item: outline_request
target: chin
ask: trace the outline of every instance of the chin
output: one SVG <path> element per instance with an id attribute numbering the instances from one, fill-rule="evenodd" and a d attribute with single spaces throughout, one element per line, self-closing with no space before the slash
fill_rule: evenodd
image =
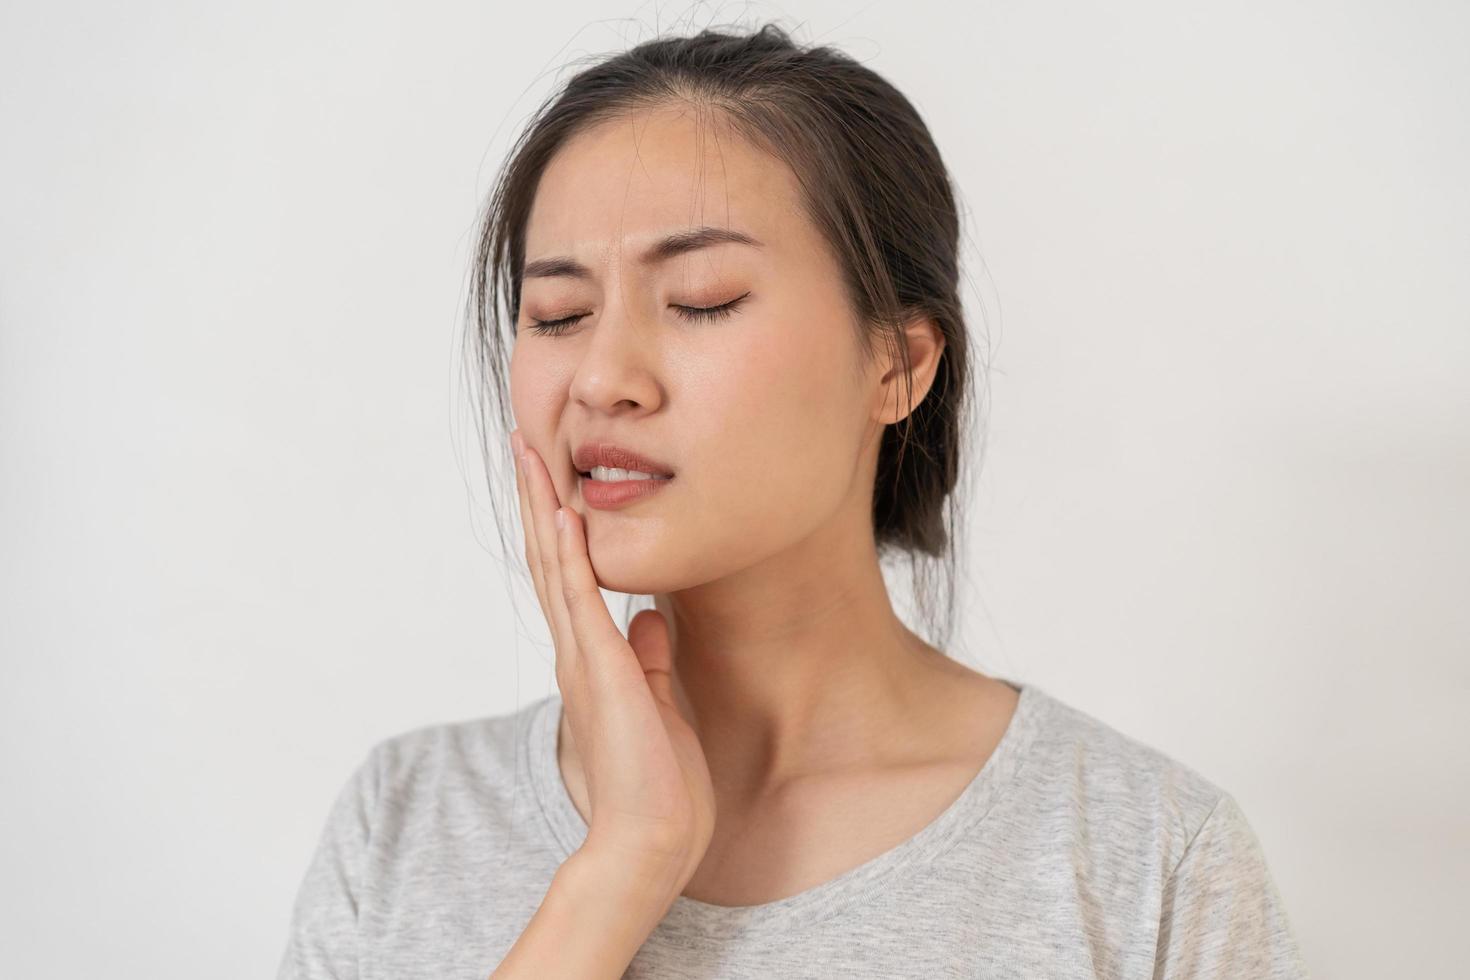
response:
<path id="1" fill-rule="evenodd" d="M 598 570 L 596 574 L 597 583 L 601 588 L 615 592 L 633 595 L 649 595 L 670 590 L 660 578 L 641 574 L 636 570 L 629 570 L 629 574 L 619 574 L 607 575 Z"/>
<path id="2" fill-rule="evenodd" d="M 645 551 L 612 545 L 601 547 L 592 544 L 589 550 L 589 557 L 598 585 L 607 590 L 631 594 L 649 594 L 657 588 L 654 580 L 658 578 L 651 558 Z"/>
<path id="3" fill-rule="evenodd" d="M 625 594 L 644 595 L 679 591 L 690 584 L 686 576 L 680 574 L 676 563 L 657 553 L 655 549 L 624 549 L 619 552 L 614 547 L 600 548 L 594 546 L 589 553 L 596 581 L 601 588 Z M 618 552 L 611 555 L 606 552 Z"/>

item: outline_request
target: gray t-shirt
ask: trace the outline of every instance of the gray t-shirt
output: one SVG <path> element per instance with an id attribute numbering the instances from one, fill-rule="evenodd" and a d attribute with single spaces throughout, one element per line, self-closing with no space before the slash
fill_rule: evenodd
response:
<path id="1" fill-rule="evenodd" d="M 990 759 L 955 801 L 916 836 L 833 879 L 790 897 L 755 906 L 716 906 L 680 895 L 628 966 L 628 978 L 1130 978 L 1141 980 L 1300 978 L 1308 974 L 1257 839 L 1233 797 L 1191 769 L 1030 684 L 1007 681 L 1022 692 L 1016 712 Z M 587 829 L 560 775 L 555 753 L 562 698 L 555 692 L 512 713 L 415 729 L 378 742 L 339 793 L 297 896 L 278 978 L 487 980 L 537 910 L 559 865 L 584 841 Z"/>

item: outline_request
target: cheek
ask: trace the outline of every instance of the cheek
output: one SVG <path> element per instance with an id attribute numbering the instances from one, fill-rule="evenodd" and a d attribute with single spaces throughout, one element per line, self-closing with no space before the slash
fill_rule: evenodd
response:
<path id="1" fill-rule="evenodd" d="M 560 418 L 564 410 L 566 385 L 564 366 L 558 360 L 540 356 L 523 347 L 512 351 L 507 382 L 513 426 L 518 427 L 526 441 L 542 455 L 551 473 L 559 499 L 564 503 L 570 501 L 576 489 L 575 474 L 557 442 Z"/>
<path id="2" fill-rule="evenodd" d="M 729 352 L 720 367 L 687 395 L 692 418 L 699 419 L 697 438 L 701 498 L 709 503 L 708 513 L 735 518 L 746 533 L 765 522 L 808 521 L 811 511 L 835 508 L 847 489 L 856 460 L 860 407 L 855 403 L 856 387 L 845 364 L 838 363 L 830 348 L 823 354 L 815 343 L 804 347 L 768 337 L 744 350 Z"/>
<path id="3" fill-rule="evenodd" d="M 554 450 L 559 418 L 563 410 L 566 396 L 565 367 L 559 360 L 528 348 L 515 348 L 510 361 L 508 379 L 509 398 L 514 424 L 519 427 L 529 444 L 545 455 Z"/>
<path id="4" fill-rule="evenodd" d="M 518 420 L 530 421 L 533 417 L 545 413 L 549 405 L 554 403 L 557 397 L 555 385 L 562 371 L 557 362 L 534 349 L 535 345 L 526 346 L 519 343 L 513 349 L 510 359 L 508 384 L 511 404 Z"/>
<path id="5" fill-rule="evenodd" d="M 858 388 L 842 345 L 815 337 L 801 341 L 801 324 L 787 324 L 781 336 L 764 336 L 744 350 L 731 353 L 698 397 L 710 402 L 701 406 L 701 417 L 711 420 L 718 431 L 712 444 L 722 446 L 720 458 L 783 480 L 786 473 L 805 480 L 814 470 L 830 472 L 851 463 L 861 411 Z"/>

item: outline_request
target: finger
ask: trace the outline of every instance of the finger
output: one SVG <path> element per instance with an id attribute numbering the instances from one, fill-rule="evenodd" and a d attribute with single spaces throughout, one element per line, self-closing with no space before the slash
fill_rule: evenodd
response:
<path id="1" fill-rule="evenodd" d="M 579 650 L 589 654 L 587 659 L 590 669 L 605 677 L 609 675 L 601 673 L 610 666 L 608 652 L 623 650 L 627 645 L 621 631 L 613 619 L 599 590 L 587 548 L 584 525 L 580 515 L 570 506 L 560 509 L 565 516 L 565 523 L 558 536 L 558 560 L 562 602 L 571 632 Z"/>
<path id="2" fill-rule="evenodd" d="M 523 550 L 544 615 L 549 617 L 550 609 L 546 596 L 532 506 L 532 497 L 526 476 L 524 462 L 520 455 L 515 454 L 515 468 L 518 496 L 523 532 Z"/>
<path id="3" fill-rule="evenodd" d="M 629 625 L 628 640 L 647 679 L 649 688 L 657 699 L 685 715 L 686 722 L 691 722 L 686 707 L 680 704 L 673 683 L 673 654 L 667 621 L 660 611 L 645 608 L 635 615 Z"/>
<path id="4" fill-rule="evenodd" d="M 534 525 L 538 540 L 538 552 L 548 616 L 559 654 L 572 658 L 576 658 L 575 639 L 561 594 L 562 590 L 554 515 L 561 505 L 548 469 L 538 451 L 527 444 L 523 467 L 530 490 Z"/>

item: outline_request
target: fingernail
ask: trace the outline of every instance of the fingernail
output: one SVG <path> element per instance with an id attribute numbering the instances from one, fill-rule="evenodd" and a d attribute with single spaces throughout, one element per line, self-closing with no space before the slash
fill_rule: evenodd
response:
<path id="1" fill-rule="evenodd" d="M 566 528 L 566 519 L 564 511 L 562 508 L 558 508 L 554 515 L 555 524 L 559 531 Z"/>

